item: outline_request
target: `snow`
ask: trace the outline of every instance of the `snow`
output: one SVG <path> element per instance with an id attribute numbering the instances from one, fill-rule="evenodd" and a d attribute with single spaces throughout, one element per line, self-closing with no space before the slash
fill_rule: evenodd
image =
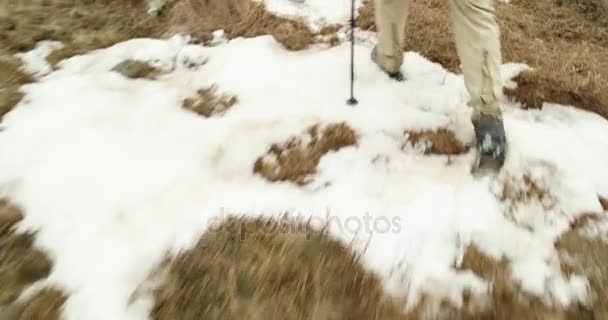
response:
<path id="1" fill-rule="evenodd" d="M 147 319 L 152 304 L 148 296 L 128 305 L 131 295 L 167 253 L 192 246 L 206 228 L 228 213 L 242 213 L 252 216 L 278 216 L 288 211 L 292 217 L 311 221 L 319 226 L 329 222 L 331 234 L 363 253 L 363 264 L 381 276 L 388 293 L 406 297 L 411 308 L 422 294 L 461 305 L 463 289 L 482 299 L 492 285 L 468 271 L 458 271 L 453 267 L 470 243 L 494 258 L 510 259 L 512 274 L 526 292 L 563 304 L 586 300 L 586 279 L 562 277 L 553 243 L 573 218 L 584 212 L 602 211 L 596 194 L 608 194 L 608 139 L 608 120 L 571 107 L 547 104 L 542 110 L 521 110 L 515 105 L 505 104 L 505 125 L 510 148 L 504 171 L 498 178 L 474 179 L 469 172 L 474 152 L 457 157 L 425 156 L 416 150 L 402 148 L 404 130 L 448 127 L 465 143 L 474 140 L 463 79 L 413 52 L 405 54 L 405 83 L 391 82 L 369 59 L 370 45 L 358 44 L 356 50 L 356 94 L 359 106 L 346 106 L 349 89 L 349 45 L 292 52 L 284 50 L 271 36 L 234 40 L 208 47 L 189 44 L 187 38 L 176 36 L 168 40 L 136 39 L 61 62 L 60 69 L 23 88 L 26 98 L 3 119 L 0 140 L 0 193 L 22 207 L 27 215 L 19 228 L 38 231 L 36 243 L 50 252 L 56 264 L 46 283 L 58 285 L 71 293 L 63 311 L 66 319 Z M 303 188 L 290 183 L 271 183 L 252 173 L 253 164 L 273 144 L 304 133 L 310 125 L 346 121 L 359 135 L 358 144 L 325 155 L 311 184 Z M 537 177 L 550 188 L 556 204 L 547 213 L 535 203 L 521 205 L 517 214 L 520 222 L 511 220 L 496 194 L 503 180 L 527 174 Z M 222 92 L 238 95 L 239 103 L 221 117 L 205 119 L 181 108 L 181 102 L 199 89 L 215 83 Z M 110 69 L 126 58 L 148 61 L 168 72 L 155 81 L 126 79 Z M 519 64 L 505 64 L 502 71 L 506 81 L 524 67 Z M 187 68 L 192 61 L 206 62 L 198 68 Z"/>
<path id="2" fill-rule="evenodd" d="M 350 21 L 351 15 L 351 0 L 334 0 L 330 1 L 324 0 L 263 0 L 266 10 L 278 16 L 286 18 L 305 22 L 313 32 L 319 32 L 324 26 L 333 25 L 345 25 Z M 363 0 L 355 0 L 355 17 L 358 15 L 358 9 L 363 5 Z"/>
<path id="3" fill-rule="evenodd" d="M 43 76 L 47 74 L 53 70 L 46 60 L 46 57 L 54 51 L 63 48 L 63 44 L 59 42 L 55 41 L 44 40 L 39 42 L 34 49 L 25 53 L 15 55 L 22 60 L 23 64 L 23 69 L 25 72 L 37 77 Z"/>

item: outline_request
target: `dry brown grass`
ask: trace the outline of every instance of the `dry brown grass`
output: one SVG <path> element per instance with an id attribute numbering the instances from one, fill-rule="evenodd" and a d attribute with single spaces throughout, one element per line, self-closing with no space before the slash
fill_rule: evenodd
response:
<path id="1" fill-rule="evenodd" d="M 515 0 L 510 4 L 502 4 L 498 6 L 498 17 L 502 34 L 503 56 L 505 61 L 522 62 L 529 64 L 535 71 L 524 73 L 516 78 L 519 87 L 514 90 L 506 90 L 506 94 L 523 103 L 525 107 L 538 108 L 544 101 L 573 105 L 599 114 L 608 119 L 608 55 L 608 12 L 597 5 L 597 0 L 562 1 L 558 0 Z M 405 50 L 417 51 L 435 62 L 440 63 L 451 71 L 457 72 L 459 63 L 453 39 L 448 1 L 438 0 L 413 0 L 410 18 L 408 22 Z M 368 1 L 361 11 L 357 22 L 363 29 L 375 30 L 373 7 L 372 1 Z"/>
<path id="2" fill-rule="evenodd" d="M 0 320 L 59 320 L 60 308 L 67 299 L 61 291 L 51 288 L 44 289 L 22 302 L 16 303 L 16 300 L 25 288 L 37 281 L 46 278 L 51 271 L 52 265 L 50 260 L 45 253 L 33 246 L 34 235 L 30 233 L 16 234 L 13 226 L 23 219 L 23 215 L 19 209 L 4 200 L 0 200 Z"/>
<path id="3" fill-rule="evenodd" d="M 16 105 L 21 99 L 23 95 L 19 90 L 20 86 L 26 83 L 31 82 L 31 78 L 27 75 L 19 70 L 20 62 L 14 57 L 6 52 L 5 48 L 0 48 L 0 119 Z M 2 34 L 0 30 L 0 38 Z"/>
<path id="4" fill-rule="evenodd" d="M 418 146 L 422 145 L 424 148 L 424 154 L 429 155 L 429 154 L 442 155 L 460 155 L 466 153 L 470 148 L 470 146 L 464 144 L 456 138 L 453 132 L 447 129 L 441 128 L 442 129 L 432 130 L 408 131 L 405 133 L 405 137 L 408 144 L 412 146 Z"/>
<path id="5" fill-rule="evenodd" d="M 518 178 L 511 176 L 504 179 L 502 192 L 499 196 L 501 201 L 510 204 L 512 208 L 516 207 L 522 204 L 528 204 L 532 202 L 536 202 L 541 203 L 546 210 L 549 210 L 555 206 L 556 200 L 547 187 L 541 182 L 528 175 L 524 175 Z"/>
<path id="6" fill-rule="evenodd" d="M 490 305 L 485 310 L 478 312 L 472 312 L 466 308 L 459 310 L 449 307 L 449 320 L 497 320 L 520 319 L 602 319 L 604 318 L 592 318 L 594 311 L 580 304 L 574 305 L 567 309 L 553 308 L 547 306 L 539 299 L 522 294 L 520 287 L 510 276 L 508 261 L 504 260 L 498 261 L 487 255 L 474 246 L 469 246 L 465 253 L 462 264 L 458 269 L 469 270 L 492 284 L 490 299 Z"/>
<path id="7" fill-rule="evenodd" d="M 585 220 L 585 223 L 580 223 L 574 228 L 562 236 L 556 244 L 556 249 L 559 251 L 562 258 L 562 269 L 569 273 L 574 273 L 583 275 L 588 279 L 593 302 L 593 307 L 588 316 L 584 318 L 580 317 L 571 319 L 608 319 L 608 266 L 605 261 L 608 261 L 608 243 L 599 238 L 586 237 L 581 234 L 580 230 L 597 222 L 598 218 L 593 218 Z"/>
<path id="8" fill-rule="evenodd" d="M 219 94 L 216 87 L 213 86 L 208 88 L 204 88 L 197 91 L 196 97 L 188 98 L 184 100 L 183 107 L 200 115 L 207 118 L 216 115 L 221 115 L 231 108 L 234 104 L 238 103 L 238 99 L 236 96 L 224 94 Z"/>
<path id="9" fill-rule="evenodd" d="M 606 197 L 599 196 L 599 200 L 604 210 L 608 211 L 608 198 Z"/>
<path id="10" fill-rule="evenodd" d="M 65 47 L 52 53 L 48 60 L 54 64 L 67 57 L 112 45 L 116 43 L 135 37 L 152 36 L 156 34 L 155 22 L 145 16 L 143 1 L 78 0 L 12 0 L 5 3 L 8 14 L 4 17 L 0 17 L 0 73 L 0 117 L 9 111 L 21 100 L 22 96 L 18 91 L 18 87 L 33 80 L 19 70 L 20 62 L 13 55 L 17 53 L 33 49 L 39 40 L 54 40 L 63 42 Z"/>
<path id="11" fill-rule="evenodd" d="M 132 38 L 152 36 L 156 34 L 156 20 L 146 17 L 144 1 L 136 0 L 125 1 L 97 0 L 56 0 L 52 1 L 36 0 L 9 1 L 10 20 L 15 26 L 14 30 L 5 33 L 8 46 L 12 52 L 31 50 L 39 40 L 53 40 L 60 41 L 65 44 L 65 48 L 53 53 L 48 59 L 53 63 L 67 57 L 112 45 Z"/>
<path id="12" fill-rule="evenodd" d="M 152 314 L 154 320 L 237 319 L 315 319 L 321 320 L 338 319 L 400 319 L 399 310 L 384 294 L 379 278 L 363 269 L 357 257 L 346 246 L 332 239 L 323 232 L 315 231 L 308 226 L 289 221 L 272 221 L 257 219 L 229 218 L 211 231 L 205 234 L 194 248 L 182 253 L 164 265 L 165 280 L 155 292 L 156 301 Z"/>
<path id="13" fill-rule="evenodd" d="M 45 254 L 33 246 L 33 234 L 15 234 L 13 226 L 23 218 L 22 213 L 17 208 L 0 199 L 0 285 L 0 306 L 10 304 L 15 300 L 25 287 L 38 280 L 45 278 L 49 273 L 51 269 L 51 262 Z"/>
<path id="14" fill-rule="evenodd" d="M 12 56 L 16 53 L 31 50 L 39 40 L 53 40 L 60 41 L 66 46 L 51 53 L 47 60 L 53 65 L 69 57 L 105 47 L 134 38 L 143 37 L 161 37 L 171 35 L 177 32 L 186 32 L 203 42 L 211 41 L 213 31 L 223 28 L 228 39 L 240 37 L 254 37 L 262 35 L 271 35 L 290 50 L 301 50 L 313 43 L 321 42 L 335 45 L 338 38 L 329 36 L 336 33 L 337 26 L 329 26 L 318 33 L 326 37 L 317 38 L 303 23 L 277 17 L 265 11 L 263 5 L 246 0 L 183 0 L 175 1 L 164 9 L 158 17 L 151 17 L 146 14 L 146 5 L 144 0 L 115 1 L 109 0 L 17 0 L 2 2 L 7 14 L 0 16 L 0 104 L 0 117 L 12 109 L 22 98 L 17 88 L 33 80 L 18 70 L 20 62 Z"/>
<path id="15" fill-rule="evenodd" d="M 15 307 L 12 311 L 13 320 L 61 320 L 61 310 L 67 299 L 66 295 L 61 290 L 54 288 L 45 288 L 20 305 Z"/>
<path id="16" fill-rule="evenodd" d="M 344 123 L 330 124 L 322 129 L 318 124 L 307 130 L 306 134 L 309 138 L 307 143 L 303 143 L 302 138 L 298 137 L 291 138 L 287 142 L 272 145 L 265 156 L 260 157 L 255 163 L 254 168 L 254 172 L 262 176 L 270 181 L 290 181 L 302 185 L 307 184 L 310 180 L 310 175 L 314 174 L 317 166 L 321 158 L 330 151 L 336 151 L 344 147 L 355 145 L 357 142 L 357 136 L 354 130 Z M 271 157 L 272 161 L 266 159 Z"/>
<path id="17" fill-rule="evenodd" d="M 579 234 L 579 230 L 598 221 L 603 215 L 596 213 L 582 214 L 571 223 L 571 230 L 564 234 L 555 244 L 556 248 L 561 254 L 561 268 L 563 276 L 583 275 L 589 280 L 591 293 L 593 300 L 591 305 L 575 304 L 566 309 L 555 307 L 549 307 L 537 298 L 523 294 L 519 285 L 510 275 L 509 261 L 505 259 L 497 260 L 487 255 L 473 245 L 467 247 L 461 264 L 457 269 L 470 271 L 492 284 L 489 305 L 480 310 L 478 304 L 472 305 L 473 301 L 465 299 L 465 308 L 457 309 L 447 304 L 443 304 L 439 312 L 441 319 L 460 320 L 497 320 L 520 319 L 608 319 L 608 268 L 604 265 L 608 258 L 608 244 L 599 239 L 593 239 L 584 237 Z M 504 200 L 521 202 L 538 201 L 549 196 L 548 191 L 537 182 L 528 177 L 524 177 L 524 187 L 515 188 L 507 182 L 503 195 Z M 426 300 L 424 300 L 410 315 L 414 319 L 423 319 L 427 310 Z"/>
<path id="18" fill-rule="evenodd" d="M 307 226 L 276 221 L 231 218 L 203 236 L 194 248 L 181 254 L 162 266 L 163 283 L 155 292 L 156 302 L 153 313 L 153 319 L 199 319 L 238 318 L 245 314 L 252 319 L 284 318 L 293 319 L 426 319 L 430 315 L 426 298 L 410 313 L 404 316 L 395 302 L 385 296 L 376 276 L 362 269 L 354 255 L 345 247 L 331 240 L 322 232 L 316 232 Z M 565 276 L 580 274 L 589 277 L 594 300 L 592 308 L 578 303 L 566 309 L 548 307 L 539 299 L 522 294 L 521 287 L 511 278 L 508 260 L 497 260 L 485 254 L 474 246 L 469 246 L 458 269 L 470 271 L 492 284 L 489 300 L 483 307 L 465 296 L 465 308 L 457 309 L 444 302 L 434 319 L 466 320 L 553 319 L 606 319 L 608 308 L 606 278 L 608 271 L 604 265 L 608 255 L 607 244 L 582 238 L 573 231 L 563 236 L 556 245 L 557 249 L 568 252 L 579 264 L 564 267 Z"/>
<path id="19" fill-rule="evenodd" d="M 182 0 L 177 2 L 166 11 L 167 20 L 165 32 L 171 33 L 177 31 L 187 31 L 202 41 L 208 41 L 212 39 L 212 32 L 219 29 L 224 29 L 226 36 L 230 39 L 241 37 L 254 37 L 262 35 L 271 35 L 289 50 L 302 50 L 314 42 L 314 35 L 303 23 L 277 17 L 265 11 L 263 4 L 245 0 Z"/>

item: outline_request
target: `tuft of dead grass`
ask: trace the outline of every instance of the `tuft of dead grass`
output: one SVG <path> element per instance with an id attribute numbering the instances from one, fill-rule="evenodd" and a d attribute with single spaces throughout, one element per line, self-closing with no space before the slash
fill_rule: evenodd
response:
<path id="1" fill-rule="evenodd" d="M 14 232 L 14 225 L 23 219 L 23 215 L 18 209 L 4 200 L 0 200 L 0 284 L 0 306 L 12 303 L 26 286 L 38 280 L 45 278 L 51 272 L 51 261 L 44 253 L 33 246 L 34 235 L 30 233 L 18 234 Z"/>
<path id="2" fill-rule="evenodd" d="M 608 198 L 606 197 L 599 196 L 599 199 L 601 206 L 602 204 L 602 208 L 606 211 L 608 211 Z"/>
<path id="3" fill-rule="evenodd" d="M 470 146 L 464 144 L 456 138 L 453 132 L 447 129 L 441 128 L 440 129 L 434 130 L 406 131 L 405 136 L 407 143 L 412 146 L 420 146 L 424 147 L 424 154 L 429 155 L 429 154 L 442 155 L 460 155 L 468 152 Z"/>
<path id="4" fill-rule="evenodd" d="M 344 147 L 356 145 L 357 141 L 357 137 L 356 132 L 344 123 L 338 123 L 336 124 L 331 124 L 322 129 L 319 125 L 312 126 L 308 129 L 304 137 L 294 137 L 281 144 L 273 144 L 265 155 L 261 157 L 255 162 L 254 171 L 270 181 L 290 181 L 302 185 L 307 184 L 310 180 L 310 175 L 314 174 L 317 166 L 321 158 L 330 151 L 336 151 Z"/>
<path id="5" fill-rule="evenodd" d="M 60 290 L 52 288 L 43 289 L 25 301 L 17 303 L 16 300 L 25 288 L 37 281 L 46 278 L 50 273 L 52 266 L 51 261 L 45 253 L 33 246 L 34 234 L 30 233 L 16 234 L 13 227 L 24 217 L 21 211 L 7 201 L 0 198 L 0 320 L 59 320 L 60 309 L 67 298 Z"/>
<path id="6" fill-rule="evenodd" d="M 20 86 L 32 81 L 31 77 L 20 70 L 20 64 L 15 57 L 5 52 L 4 50 L 0 49 L 0 119 L 7 113 L 14 108 L 15 105 L 22 99 L 23 95 L 19 90 Z"/>
<path id="7" fill-rule="evenodd" d="M 572 105 L 598 114 L 608 119 L 608 36 L 608 13 L 597 5 L 598 0 L 578 0 L 574 1 L 552 0 L 518 0 L 508 4 L 498 4 L 497 9 L 498 19 L 501 29 L 503 60 L 526 63 L 534 69 L 522 74 L 515 79 L 518 84 L 517 89 L 504 91 L 507 95 L 522 103 L 526 108 L 540 108 L 544 102 L 551 102 Z M 411 11 L 406 32 L 405 50 L 419 52 L 430 60 L 441 64 L 452 72 L 458 72 L 459 62 L 453 39 L 448 1 L 436 0 L 411 0 Z M 362 29 L 375 31 L 373 1 L 367 1 L 361 10 L 358 19 L 358 24 Z"/>
<path id="8" fill-rule="evenodd" d="M 521 227 L 527 228 L 533 230 L 534 226 L 529 224 L 526 220 L 522 220 L 520 215 L 522 207 L 532 204 L 536 204 L 543 208 L 541 219 L 549 219 L 556 205 L 556 201 L 555 197 L 544 183 L 526 174 L 520 177 L 511 176 L 507 176 L 502 183 L 502 188 L 496 196 L 500 201 L 506 205 L 505 210 L 505 217 Z M 576 223 L 575 220 L 570 223 Z"/>
<path id="9" fill-rule="evenodd" d="M 12 310 L 13 314 L 12 315 L 14 320 L 60 320 L 63 306 L 67 300 L 67 296 L 61 290 L 54 288 L 45 288 L 30 298 L 22 304 L 17 306 Z"/>
<path id="10" fill-rule="evenodd" d="M 326 234 L 294 221 L 279 221 L 233 217 L 224 221 L 203 236 L 195 247 L 180 254 L 164 264 L 164 283 L 153 292 L 156 299 L 151 318 L 158 320 L 181 319 L 242 319 L 244 314 L 249 319 L 402 319 L 400 311 L 384 293 L 380 281 L 377 276 L 363 269 L 357 256 L 346 246 L 331 238 Z"/>
<path id="11" fill-rule="evenodd" d="M 503 188 L 499 198 L 501 201 L 513 204 L 526 204 L 534 201 L 543 204 L 544 209 L 550 209 L 555 205 L 555 201 L 554 197 L 545 185 L 541 182 L 528 175 L 524 175 L 518 178 L 511 176 L 506 178 L 503 184 Z"/>
<path id="12" fill-rule="evenodd" d="M 238 99 L 235 95 L 218 94 L 217 87 L 213 86 L 201 89 L 197 91 L 197 96 L 185 99 L 183 103 L 183 107 L 200 115 L 207 118 L 216 115 L 222 115 L 234 105 L 238 103 Z"/>
<path id="13" fill-rule="evenodd" d="M 11 228 L 17 223 L 21 221 L 24 217 L 20 210 L 3 199 L 0 199 L 0 230 L 3 234 Z"/>
<path id="14" fill-rule="evenodd" d="M 584 227 L 596 222 L 600 221 L 602 217 L 600 214 L 596 213 L 584 213 L 579 215 L 574 219 L 570 222 L 570 229 L 577 230 Z"/>

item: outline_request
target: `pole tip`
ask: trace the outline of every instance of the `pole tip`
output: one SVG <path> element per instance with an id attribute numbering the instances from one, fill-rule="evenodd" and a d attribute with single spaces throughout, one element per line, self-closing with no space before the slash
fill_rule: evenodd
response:
<path id="1" fill-rule="evenodd" d="M 353 106 L 354 106 L 358 104 L 358 101 L 353 97 L 351 97 L 351 98 L 347 100 L 347 104 Z"/>

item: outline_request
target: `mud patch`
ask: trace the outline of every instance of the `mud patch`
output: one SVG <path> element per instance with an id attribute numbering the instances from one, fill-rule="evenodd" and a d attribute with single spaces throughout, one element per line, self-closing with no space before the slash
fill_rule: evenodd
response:
<path id="1" fill-rule="evenodd" d="M 183 107 L 187 110 L 189 110 L 207 118 L 218 115 L 221 115 L 228 111 L 232 106 L 238 103 L 238 99 L 235 95 L 222 94 L 218 93 L 217 87 L 213 86 L 212 87 L 200 89 L 195 97 L 188 98 L 183 101 Z"/>
<path id="2" fill-rule="evenodd" d="M 244 314 L 249 319 L 398 319 L 402 318 L 398 308 L 384 294 L 378 277 L 362 268 L 358 257 L 350 251 L 348 247 L 334 240 L 322 231 L 313 230 L 309 226 L 292 222 L 242 218 L 228 218 L 203 236 L 195 247 L 178 255 L 163 265 L 164 282 L 153 292 L 156 300 L 151 317 L 156 320 L 189 319 L 242 319 Z"/>
<path id="3" fill-rule="evenodd" d="M 254 172 L 273 182 L 278 181 L 290 181 L 300 185 L 304 185 L 310 182 L 320 160 L 324 155 L 331 151 L 335 152 L 345 147 L 356 145 L 357 141 L 357 137 L 356 132 L 343 122 L 322 127 L 318 125 L 313 126 L 308 129 L 302 137 L 294 137 L 283 143 L 279 144 L 273 144 L 265 155 L 257 159 L 254 165 Z"/>

